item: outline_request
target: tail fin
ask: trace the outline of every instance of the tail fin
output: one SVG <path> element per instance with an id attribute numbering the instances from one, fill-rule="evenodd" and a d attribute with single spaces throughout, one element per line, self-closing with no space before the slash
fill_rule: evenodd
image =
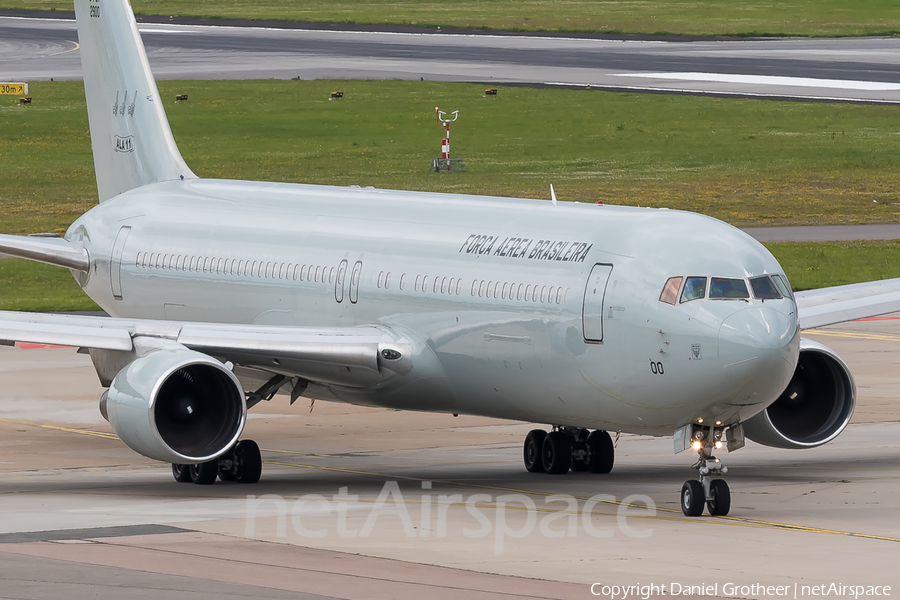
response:
<path id="1" fill-rule="evenodd" d="M 128 0 L 74 0 L 86 98 L 99 198 L 102 202 L 131 189 L 155 182 L 196 177 L 186 165 L 174 141 L 131 7 Z"/>

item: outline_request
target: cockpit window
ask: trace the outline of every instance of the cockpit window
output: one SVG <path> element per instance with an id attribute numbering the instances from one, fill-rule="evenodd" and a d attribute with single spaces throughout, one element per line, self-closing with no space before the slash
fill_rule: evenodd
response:
<path id="1" fill-rule="evenodd" d="M 659 299 L 660 301 L 668 304 L 675 305 L 677 300 L 678 293 L 683 277 L 679 276 L 670 278 L 667 280 Z"/>
<path id="2" fill-rule="evenodd" d="M 793 298 L 791 292 L 785 276 L 780 274 L 772 275 L 772 278 L 781 293 L 784 297 Z"/>
<path id="3" fill-rule="evenodd" d="M 765 275 L 749 279 L 755 298 L 763 300 L 768 299 L 780 299 L 783 297 L 781 292 L 777 289 L 775 284 L 769 276 Z"/>
<path id="4" fill-rule="evenodd" d="M 710 299 L 748 299 L 750 296 L 746 286 L 746 282 L 742 279 L 712 277 L 710 285 Z"/>
<path id="5" fill-rule="evenodd" d="M 687 277 L 681 297 L 681 303 L 688 302 L 694 300 L 705 298 L 706 278 L 704 277 Z"/>

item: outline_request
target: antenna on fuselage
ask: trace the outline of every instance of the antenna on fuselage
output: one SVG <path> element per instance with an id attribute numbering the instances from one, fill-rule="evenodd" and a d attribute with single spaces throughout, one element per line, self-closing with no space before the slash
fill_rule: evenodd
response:
<path id="1" fill-rule="evenodd" d="M 557 204 L 557 200 L 554 189 L 552 184 L 550 184 L 551 199 L 554 206 L 558 205 Z"/>

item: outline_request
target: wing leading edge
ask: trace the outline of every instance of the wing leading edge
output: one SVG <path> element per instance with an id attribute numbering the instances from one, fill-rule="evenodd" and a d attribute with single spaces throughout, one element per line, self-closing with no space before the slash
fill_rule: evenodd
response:
<path id="1" fill-rule="evenodd" d="M 900 278 L 884 280 L 818 289 L 795 293 L 795 297 L 798 307 L 801 330 L 900 311 Z"/>
<path id="2" fill-rule="evenodd" d="M 412 368 L 412 344 L 387 326 L 379 325 L 322 328 L 240 325 L 129 319 L 0 311 L 0 343 L 26 342 L 74 346 L 95 350 L 133 352 L 136 338 L 153 338 L 176 342 L 190 349 L 241 365 L 298 376 L 324 384 L 359 386 L 373 384 L 393 375 L 408 373 Z"/>

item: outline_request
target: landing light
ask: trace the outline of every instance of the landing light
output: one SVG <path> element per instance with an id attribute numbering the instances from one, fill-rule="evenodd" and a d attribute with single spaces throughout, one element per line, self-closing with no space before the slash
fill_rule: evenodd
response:
<path id="1" fill-rule="evenodd" d="M 698 418 L 697 422 L 699 423 L 703 423 L 703 419 L 702 418 Z"/>
<path id="2" fill-rule="evenodd" d="M 715 447 L 716 449 L 720 449 L 722 446 L 723 445 L 721 441 L 716 441 L 715 443 Z"/>
<path id="3" fill-rule="evenodd" d="M 701 449 L 702 445 L 703 444 L 699 441 L 694 441 L 692 444 L 692 448 L 699 451 Z"/>

